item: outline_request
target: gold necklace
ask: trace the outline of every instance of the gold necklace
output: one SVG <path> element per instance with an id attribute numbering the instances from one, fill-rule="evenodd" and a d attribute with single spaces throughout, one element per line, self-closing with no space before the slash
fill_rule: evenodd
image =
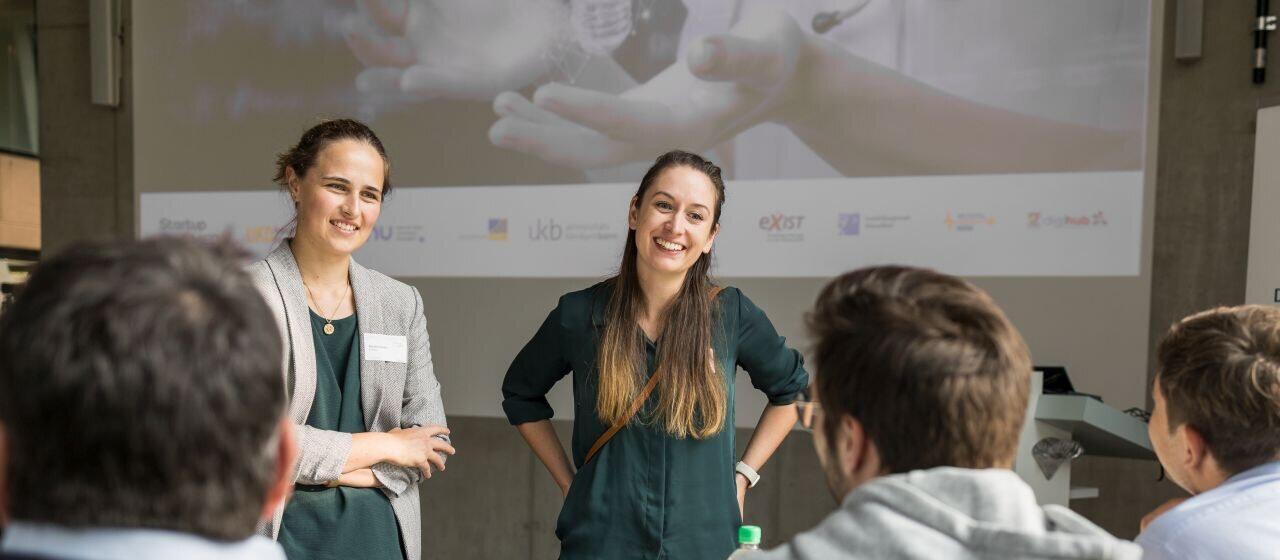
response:
<path id="1" fill-rule="evenodd" d="M 350 290 L 350 281 L 348 280 L 343 296 L 338 301 L 327 317 L 322 316 L 326 322 L 322 330 L 325 335 L 331 335 L 336 331 L 332 323 L 333 317 L 343 301 L 345 301 Z M 318 301 L 314 296 L 310 289 L 308 284 L 304 281 L 304 287 L 307 291 L 310 298 L 318 307 Z"/>

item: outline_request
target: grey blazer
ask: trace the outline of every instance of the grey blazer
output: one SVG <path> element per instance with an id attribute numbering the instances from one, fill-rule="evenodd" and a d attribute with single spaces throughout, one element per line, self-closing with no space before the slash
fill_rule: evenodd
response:
<path id="1" fill-rule="evenodd" d="M 421 297 L 416 289 L 351 261 L 349 276 L 355 302 L 361 350 L 361 403 L 367 430 L 379 432 L 425 425 L 446 425 L 438 379 L 434 375 Z M 296 471 L 296 483 L 321 485 L 338 479 L 352 446 L 352 434 L 318 429 L 305 425 L 315 393 L 317 380 L 314 345 L 305 288 L 289 243 L 285 240 L 264 259 L 249 265 L 248 270 L 279 324 L 285 345 L 282 369 L 290 400 L 290 415 L 297 428 L 300 455 Z M 395 511 L 408 560 L 421 560 L 422 529 L 418 486 L 423 476 L 418 470 L 380 462 L 371 468 Z M 407 340 L 407 364 L 366 360 L 363 340 L 366 333 L 405 336 Z M 284 507 L 278 509 L 271 523 L 262 527 L 259 533 L 277 539 Z"/>

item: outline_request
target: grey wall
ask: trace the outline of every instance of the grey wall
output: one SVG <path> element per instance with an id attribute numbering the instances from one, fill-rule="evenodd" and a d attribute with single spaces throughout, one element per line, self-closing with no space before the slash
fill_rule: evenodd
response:
<path id="1" fill-rule="evenodd" d="M 1214 306 L 1243 303 L 1248 249 L 1256 113 L 1262 101 L 1275 99 L 1280 91 L 1280 66 L 1272 54 L 1268 83 L 1259 87 L 1250 83 L 1252 44 L 1253 2 L 1205 2 L 1203 59 L 1190 63 L 1175 62 L 1170 55 L 1162 59 L 1164 85 L 1161 96 L 1159 157 L 1156 176 L 1159 186 L 1157 195 L 1150 328 L 1151 348 L 1172 322 L 1192 312 Z M 1165 28 L 1171 34 L 1174 24 L 1172 12 L 1165 19 Z"/>
<path id="2" fill-rule="evenodd" d="M 109 236 L 132 236 L 135 228 L 135 196 L 132 173 L 132 111 L 127 103 L 117 109 L 94 106 L 90 102 L 88 9 L 85 0 L 42 0 L 36 3 L 41 182 L 42 249 L 53 252 L 73 240 Z M 131 70 L 128 45 L 125 45 L 123 75 L 128 76 Z M 127 79 L 123 81 L 122 97 L 127 99 L 130 85 Z M 125 21 L 127 26 L 129 7 L 125 1 Z"/>
<path id="3" fill-rule="evenodd" d="M 1249 82 L 1251 2 L 1214 2 L 1206 6 L 1204 59 L 1191 64 L 1174 63 L 1170 54 L 1162 55 L 1156 69 L 1160 129 L 1152 144 L 1159 156 L 1151 178 L 1160 186 L 1147 192 L 1154 237 L 1148 232 L 1142 276 L 1135 278 L 1049 279 L 977 279 L 1005 307 L 1031 343 L 1038 362 L 1070 365 L 1082 389 L 1096 391 L 1121 408 L 1144 404 L 1150 344 L 1171 321 L 1195 309 L 1242 300 L 1252 159 L 1254 112 L 1259 99 L 1276 95 L 1276 85 L 1255 88 Z M 42 0 L 38 5 L 44 244 L 51 251 L 71 240 L 132 234 L 136 224 L 127 44 L 123 107 L 114 111 L 89 105 L 86 7 L 82 0 Z M 424 486 L 428 548 L 438 557 L 489 558 L 553 557 L 556 546 L 551 532 L 558 501 L 554 486 L 514 431 L 503 420 L 454 414 L 451 420 L 461 451 L 445 474 Z M 446 386 L 446 398 L 465 403 L 499 399 L 494 379 L 560 293 L 585 285 L 589 280 L 458 280 L 411 279 L 425 294 L 438 367 L 456 376 Z M 767 479 L 748 498 L 748 519 L 763 525 L 767 541 L 776 542 L 815 522 L 831 507 L 806 434 L 792 436 L 763 472 Z M 1177 491 L 1166 483 L 1155 483 L 1160 471 L 1153 461 L 1085 459 L 1075 467 L 1076 482 L 1101 487 L 1102 498 L 1075 502 L 1071 505 L 1120 536 L 1134 536 L 1138 517 Z M 821 284 L 819 280 L 729 280 L 749 293 L 793 341 L 802 344 L 801 313 Z M 1157 1 L 1155 35 L 1171 38 L 1174 14 Z"/>

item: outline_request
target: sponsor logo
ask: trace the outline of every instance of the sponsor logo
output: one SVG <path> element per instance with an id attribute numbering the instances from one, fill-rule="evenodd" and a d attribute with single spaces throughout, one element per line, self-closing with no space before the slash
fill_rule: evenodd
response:
<path id="1" fill-rule="evenodd" d="M 420 225 L 387 225 L 383 225 L 375 226 L 370 233 L 369 242 L 421 243 L 426 241 L 426 236 L 425 227 Z"/>
<path id="2" fill-rule="evenodd" d="M 171 234 L 199 234 L 205 232 L 208 228 L 207 223 L 203 220 L 181 219 L 174 219 L 162 218 L 159 222 L 159 229 L 160 233 Z"/>
<path id="3" fill-rule="evenodd" d="M 157 233 L 163 235 L 174 235 L 206 240 L 214 240 L 220 238 L 225 230 L 213 229 L 205 220 L 191 219 L 180 219 L 160 218 L 159 223 L 159 229 Z M 232 224 L 226 224 L 225 232 L 229 234 L 233 231 Z"/>
<path id="4" fill-rule="evenodd" d="M 544 222 L 540 217 L 536 222 L 528 227 L 529 239 L 533 241 L 559 241 L 563 236 L 564 232 L 564 228 L 553 219 L 548 219 Z"/>
<path id="5" fill-rule="evenodd" d="M 995 225 L 996 221 L 995 217 L 981 212 L 953 212 L 948 210 L 944 221 L 950 231 L 974 231 L 979 228 L 989 228 Z"/>
<path id="6" fill-rule="evenodd" d="M 488 240 L 503 241 L 508 240 L 508 218 L 490 218 L 488 221 Z"/>
<path id="7" fill-rule="evenodd" d="M 900 224 L 911 221 L 911 216 L 905 215 L 880 214 L 878 215 L 867 215 L 862 218 L 862 227 L 869 232 L 877 230 L 887 230 L 896 228 Z"/>
<path id="8" fill-rule="evenodd" d="M 244 229 L 244 238 L 246 243 L 253 244 L 270 244 L 275 242 L 280 229 L 274 226 L 249 226 Z"/>
<path id="9" fill-rule="evenodd" d="M 838 231 L 841 236 L 857 236 L 860 234 L 861 222 L 861 213 L 841 213 L 838 217 Z"/>
<path id="10" fill-rule="evenodd" d="M 1090 214 L 1050 213 L 1039 211 L 1027 212 L 1027 227 L 1031 229 L 1080 229 L 1105 227 L 1109 224 L 1104 212 L 1100 210 Z"/>
<path id="11" fill-rule="evenodd" d="M 530 240 L 536 242 L 579 241 L 595 241 L 616 240 L 622 238 L 613 225 L 603 222 L 576 222 L 566 223 L 558 222 L 553 218 L 543 219 L 539 218 L 528 227 L 528 235 Z"/>
<path id="12" fill-rule="evenodd" d="M 803 228 L 805 215 L 793 215 L 781 213 L 774 213 L 759 218 L 758 225 L 759 229 L 765 231 L 766 241 L 775 242 L 800 242 L 804 240 Z"/>

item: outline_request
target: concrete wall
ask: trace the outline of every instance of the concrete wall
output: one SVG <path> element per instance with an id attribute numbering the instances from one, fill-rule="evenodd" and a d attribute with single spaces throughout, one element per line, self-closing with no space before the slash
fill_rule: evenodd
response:
<path id="1" fill-rule="evenodd" d="M 1142 404 L 1149 369 L 1141 354 L 1123 349 L 1147 348 L 1171 321 L 1197 308 L 1240 301 L 1243 294 L 1253 140 L 1252 123 L 1258 99 L 1275 95 L 1277 86 L 1253 87 L 1249 81 L 1251 3 L 1206 3 L 1204 59 L 1190 64 L 1173 62 L 1170 47 L 1160 59 L 1158 159 L 1153 179 L 1159 186 L 1148 198 L 1154 231 L 1142 277 L 1130 279 L 980 279 L 1023 329 L 1039 361 L 1071 365 L 1083 389 L 1099 391 L 1120 408 Z M 50 251 L 74 239 L 132 234 L 135 222 L 129 102 L 114 110 L 89 105 L 86 8 L 82 0 L 42 0 L 38 6 L 44 245 Z M 501 419 L 454 415 L 450 420 L 462 451 L 444 475 L 424 485 L 427 550 L 435 557 L 484 558 L 555 557 L 556 543 L 551 533 L 559 501 L 554 486 L 515 432 Z M 465 282 L 414 278 L 426 298 L 438 366 L 444 371 L 496 373 L 530 333 L 559 293 L 585 285 L 587 280 L 482 280 Z M 821 518 L 832 506 L 806 434 L 795 434 L 763 470 L 765 481 L 749 496 L 747 519 L 764 526 L 766 542 L 776 543 Z M 1132 537 L 1139 517 L 1177 489 L 1156 481 L 1160 468 L 1152 461 L 1085 459 L 1074 468 L 1077 483 L 1101 487 L 1102 498 L 1077 502 L 1073 506 L 1118 535 Z M 735 280 L 773 317 L 780 330 L 802 343 L 800 314 L 820 285 L 819 280 Z M 447 385 L 446 399 L 498 399 L 497 390 L 491 383 Z M 1157 1 L 1158 29 L 1171 42 L 1174 14 Z M 129 100 L 128 44 L 123 98 Z M 500 315 L 500 327 L 480 319 Z"/>
<path id="2" fill-rule="evenodd" d="M 91 105 L 89 56 L 88 3 L 83 0 L 42 0 L 36 3 L 41 179 L 42 246 L 44 251 L 55 251 L 69 242 L 79 239 L 133 235 L 136 220 L 132 171 L 132 112 L 127 103 L 116 109 Z M 130 75 L 129 47 L 125 44 L 123 75 Z M 129 81 L 124 79 L 122 97 L 128 99 Z M 125 1 L 125 21 L 127 26 L 129 3 Z"/>

